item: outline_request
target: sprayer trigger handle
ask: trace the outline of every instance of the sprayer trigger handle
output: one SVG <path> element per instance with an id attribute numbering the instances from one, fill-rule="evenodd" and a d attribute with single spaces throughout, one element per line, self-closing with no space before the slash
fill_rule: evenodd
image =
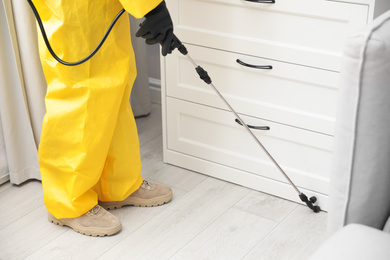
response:
<path id="1" fill-rule="evenodd" d="M 174 50 L 175 48 L 179 48 L 178 49 L 181 54 L 186 55 L 188 54 L 188 52 L 186 48 L 178 38 L 175 34 L 173 34 L 173 38 L 171 44 L 171 50 Z"/>

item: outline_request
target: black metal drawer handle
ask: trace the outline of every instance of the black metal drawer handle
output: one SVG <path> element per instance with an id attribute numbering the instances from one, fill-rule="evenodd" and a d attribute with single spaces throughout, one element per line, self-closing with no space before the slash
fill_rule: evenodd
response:
<path id="1" fill-rule="evenodd" d="M 274 68 L 270 65 L 255 65 L 249 64 L 244 62 L 239 59 L 237 59 L 236 62 L 241 65 L 244 66 L 257 69 L 271 69 Z"/>
<path id="2" fill-rule="evenodd" d="M 273 4 L 277 1 L 273 0 L 243 0 L 245 1 L 259 3 L 268 3 Z"/>
<path id="3" fill-rule="evenodd" d="M 270 127 L 268 126 L 255 126 L 247 125 L 248 127 L 249 128 L 257 130 L 270 130 Z M 240 120 L 236 119 L 235 118 L 235 122 L 242 126 L 242 124 Z"/>

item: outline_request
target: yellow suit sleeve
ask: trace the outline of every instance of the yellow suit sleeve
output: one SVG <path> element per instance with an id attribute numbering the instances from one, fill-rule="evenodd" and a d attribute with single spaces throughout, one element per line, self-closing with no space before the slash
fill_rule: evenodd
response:
<path id="1" fill-rule="evenodd" d="M 136 18 L 141 18 L 143 17 L 152 10 L 159 4 L 163 1 L 161 0 L 119 0 L 126 11 Z"/>

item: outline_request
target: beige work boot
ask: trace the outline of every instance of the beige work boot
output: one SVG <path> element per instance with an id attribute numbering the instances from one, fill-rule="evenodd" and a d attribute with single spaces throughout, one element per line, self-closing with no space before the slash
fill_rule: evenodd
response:
<path id="1" fill-rule="evenodd" d="M 64 218 L 56 219 L 53 215 L 49 213 L 48 217 L 49 221 L 55 224 L 62 226 L 66 226 L 71 227 L 75 231 L 82 234 L 96 237 L 100 236 L 100 237 L 113 235 L 117 233 L 121 230 L 122 226 L 120 220 L 115 216 L 107 211 L 103 208 L 97 205 L 95 207 L 83 215 L 79 217 L 75 218 Z"/>
<path id="2" fill-rule="evenodd" d="M 172 199 L 173 195 L 171 188 L 165 185 L 148 183 L 145 179 L 140 187 L 140 188 L 133 193 L 123 201 L 109 201 L 107 202 L 99 201 L 99 205 L 100 205 L 106 209 L 111 209 L 120 208 L 127 205 L 131 206 L 144 207 L 152 207 L 162 205 L 169 202 Z"/>

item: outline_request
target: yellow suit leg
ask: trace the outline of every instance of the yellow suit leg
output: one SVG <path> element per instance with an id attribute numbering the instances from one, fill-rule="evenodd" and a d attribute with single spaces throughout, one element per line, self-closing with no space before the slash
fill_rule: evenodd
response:
<path id="1" fill-rule="evenodd" d="M 129 19 L 124 14 L 119 20 L 99 52 L 89 61 L 79 66 L 69 67 L 60 64 L 49 54 L 40 36 L 40 55 L 48 87 L 45 102 L 47 111 L 44 119 L 39 152 L 39 161 L 46 208 L 57 218 L 71 218 L 80 216 L 96 205 L 98 200 L 123 200 L 140 186 L 142 181 L 138 139 L 136 126 L 129 103 L 131 88 L 136 76 L 135 59 L 131 45 Z M 123 7 L 117 0 L 103 1 L 81 0 L 52 1 L 36 0 L 35 4 L 42 17 L 49 39 L 55 52 L 65 61 L 74 61 L 82 59 L 95 48 L 114 17 Z"/>
<path id="2" fill-rule="evenodd" d="M 99 200 L 104 201 L 120 201 L 126 198 L 138 188 L 142 184 L 142 179 L 140 174 L 141 170 L 140 155 L 138 137 L 134 117 L 129 102 L 130 91 L 131 89 L 129 85 L 124 94 L 119 113 L 117 122 L 104 167 L 100 180 L 94 189 L 98 194 Z"/>

